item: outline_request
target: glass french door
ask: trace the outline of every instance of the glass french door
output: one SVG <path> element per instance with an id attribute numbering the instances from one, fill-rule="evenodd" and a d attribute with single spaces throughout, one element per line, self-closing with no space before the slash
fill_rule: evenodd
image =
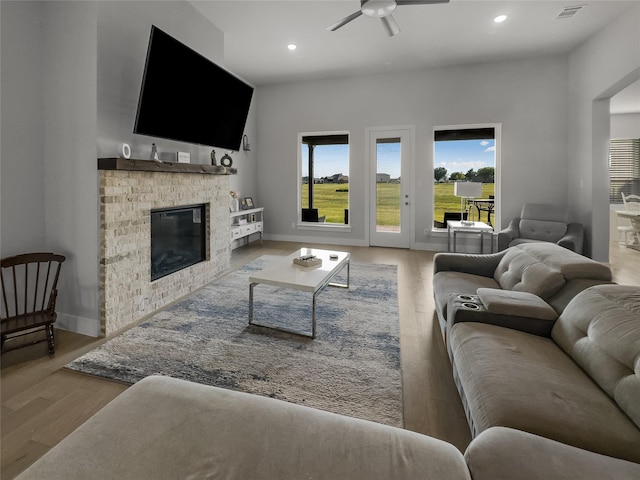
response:
<path id="1" fill-rule="evenodd" d="M 411 214 L 412 208 L 410 194 L 411 176 L 410 171 L 412 152 L 412 141 L 413 133 L 411 128 L 390 130 L 369 130 L 370 192 L 369 212 L 370 216 L 370 245 L 403 248 L 409 248 L 411 239 Z"/>

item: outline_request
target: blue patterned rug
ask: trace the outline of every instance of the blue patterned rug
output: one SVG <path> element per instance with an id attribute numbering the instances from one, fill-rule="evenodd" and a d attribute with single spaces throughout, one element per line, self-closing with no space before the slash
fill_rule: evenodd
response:
<path id="1" fill-rule="evenodd" d="M 161 374 L 197 382 L 276 398 L 325 410 L 396 426 L 403 426 L 399 339 L 399 318 L 397 296 L 397 272 L 395 266 L 351 264 L 350 289 L 328 287 L 317 296 L 317 339 L 310 339 L 248 324 L 249 275 L 264 266 L 273 256 L 263 256 L 160 311 L 148 320 L 126 331 L 67 365 L 67 369 L 133 384 L 148 375 Z M 312 294 L 263 285 L 257 285 L 254 292 L 254 318 L 258 321 L 282 324 L 295 329 L 310 329 Z M 333 281 L 346 282 L 346 268 Z"/>

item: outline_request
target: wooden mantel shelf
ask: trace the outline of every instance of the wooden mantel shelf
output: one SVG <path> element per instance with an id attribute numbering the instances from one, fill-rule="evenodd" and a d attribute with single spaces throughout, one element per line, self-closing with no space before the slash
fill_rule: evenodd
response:
<path id="1" fill-rule="evenodd" d="M 105 170 L 141 171 L 150 172 L 190 173 L 217 175 L 224 175 L 237 174 L 237 169 L 228 167 L 199 164 L 164 162 L 160 162 L 149 160 L 114 158 L 98 158 L 98 170 Z"/>

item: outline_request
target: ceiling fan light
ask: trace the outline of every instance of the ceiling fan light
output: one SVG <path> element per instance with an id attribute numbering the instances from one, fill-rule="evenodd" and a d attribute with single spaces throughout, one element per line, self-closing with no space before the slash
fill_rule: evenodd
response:
<path id="1" fill-rule="evenodd" d="M 370 17 L 379 18 L 383 18 L 391 14 L 395 9 L 397 5 L 395 0 L 368 0 L 361 6 L 361 10 L 363 14 Z"/>

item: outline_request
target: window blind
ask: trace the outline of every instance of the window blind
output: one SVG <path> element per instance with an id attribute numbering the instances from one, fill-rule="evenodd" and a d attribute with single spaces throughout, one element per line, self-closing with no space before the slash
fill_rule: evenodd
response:
<path id="1" fill-rule="evenodd" d="M 616 139 L 610 141 L 610 160 L 609 164 L 610 186 L 610 203 L 622 203 L 621 193 L 627 195 L 631 194 L 640 195 L 640 139 Z"/>

